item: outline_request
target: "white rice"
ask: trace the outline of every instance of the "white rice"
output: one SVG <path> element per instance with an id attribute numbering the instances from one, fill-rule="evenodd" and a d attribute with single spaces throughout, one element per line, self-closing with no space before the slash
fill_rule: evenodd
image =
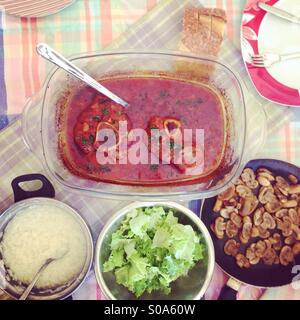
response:
<path id="1" fill-rule="evenodd" d="M 13 218 L 8 224 L 4 232 L 3 238 L 0 244 L 0 250 L 5 265 L 11 277 L 15 280 L 27 285 L 31 282 L 38 271 L 48 258 L 61 258 L 56 261 L 52 262 L 42 273 L 36 285 L 37 288 L 52 288 L 66 284 L 80 273 L 85 262 L 87 245 L 84 233 L 80 225 L 71 214 L 60 208 L 48 205 L 40 205 L 27 208 Z"/>

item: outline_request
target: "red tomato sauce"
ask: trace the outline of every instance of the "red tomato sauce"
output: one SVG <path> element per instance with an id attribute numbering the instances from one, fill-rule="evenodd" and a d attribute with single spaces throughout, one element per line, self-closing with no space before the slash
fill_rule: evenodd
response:
<path id="1" fill-rule="evenodd" d="M 66 108 L 65 123 L 61 133 L 60 152 L 65 165 L 72 173 L 81 177 L 98 181 L 131 185 L 166 185 L 176 183 L 176 185 L 193 182 L 202 178 L 217 170 L 222 160 L 226 143 L 226 120 L 224 108 L 218 94 L 208 87 L 184 81 L 160 77 L 130 77 L 126 78 L 114 78 L 101 81 L 101 83 L 128 102 L 130 106 L 125 109 L 88 87 L 82 88 L 71 97 Z M 184 166 L 176 166 L 172 164 L 112 164 L 99 165 L 96 158 L 97 138 L 97 129 L 105 127 L 110 128 L 118 133 L 118 123 L 125 120 L 128 124 L 128 130 L 136 128 L 147 130 L 154 123 L 166 123 L 170 130 L 179 124 L 181 129 L 204 129 L 204 171 L 199 175 L 192 175 L 186 172 Z"/>

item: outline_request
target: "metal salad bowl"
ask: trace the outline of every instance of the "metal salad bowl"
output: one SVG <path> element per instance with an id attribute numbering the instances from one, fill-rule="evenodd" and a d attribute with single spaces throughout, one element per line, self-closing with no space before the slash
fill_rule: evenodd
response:
<path id="1" fill-rule="evenodd" d="M 97 243 L 95 253 L 95 271 L 98 283 L 105 297 L 110 300 L 137 300 L 134 294 L 130 293 L 126 288 L 116 283 L 115 277 L 113 272 L 103 272 L 103 265 L 110 253 L 110 245 L 112 234 L 119 228 L 121 223 L 126 216 L 132 209 L 139 208 L 157 206 L 173 209 L 174 214 L 178 219 L 179 224 L 191 225 L 194 230 L 199 232 L 203 235 L 206 245 L 206 249 L 207 261 L 204 263 L 200 261 L 190 270 L 187 276 L 178 278 L 171 286 L 171 293 L 166 295 L 158 291 L 153 291 L 151 294 L 145 293 L 138 299 L 145 300 L 198 300 L 203 296 L 209 285 L 213 273 L 215 260 L 213 244 L 209 233 L 207 229 L 200 219 L 193 212 L 182 205 L 171 202 L 135 202 L 118 211 L 106 224 L 100 234 Z"/>

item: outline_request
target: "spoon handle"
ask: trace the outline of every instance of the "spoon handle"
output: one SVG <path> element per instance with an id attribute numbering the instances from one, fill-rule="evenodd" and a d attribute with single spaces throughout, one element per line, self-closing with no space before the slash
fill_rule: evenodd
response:
<path id="1" fill-rule="evenodd" d="M 122 105 L 122 106 L 127 107 L 128 103 L 119 97 L 103 86 L 83 71 L 77 67 L 71 62 L 64 57 L 46 44 L 42 43 L 37 45 L 37 53 L 47 60 L 53 63 L 67 72 L 70 73 L 77 78 L 83 81 L 90 86 L 99 92 L 108 97 L 115 102 Z"/>
<path id="2" fill-rule="evenodd" d="M 19 300 L 26 300 L 28 296 L 32 290 L 39 278 L 42 273 L 46 268 L 53 260 L 54 259 L 48 259 L 46 262 L 40 269 L 37 273 L 32 281 L 28 286 L 20 297 Z"/>

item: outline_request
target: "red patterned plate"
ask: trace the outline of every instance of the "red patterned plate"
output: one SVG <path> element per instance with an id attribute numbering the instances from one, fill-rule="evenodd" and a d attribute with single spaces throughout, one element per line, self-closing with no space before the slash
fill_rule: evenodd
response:
<path id="1" fill-rule="evenodd" d="M 296 59 L 282 62 L 267 68 L 258 68 L 251 66 L 250 57 L 252 54 L 265 53 L 271 52 L 281 54 L 300 52 L 300 24 L 296 24 L 282 19 L 264 11 L 257 6 L 258 2 L 261 1 L 300 16 L 300 0 L 248 0 L 244 10 L 242 21 L 241 34 L 241 45 L 243 58 L 250 77 L 253 83 L 260 95 L 269 100 L 276 103 L 289 106 L 300 106 L 300 59 Z"/>
<path id="2" fill-rule="evenodd" d="M 0 9 L 3 8 L 4 12 L 13 15 L 23 17 L 42 17 L 50 15 L 59 12 L 76 1 L 74 0 L 0 0 Z"/>

